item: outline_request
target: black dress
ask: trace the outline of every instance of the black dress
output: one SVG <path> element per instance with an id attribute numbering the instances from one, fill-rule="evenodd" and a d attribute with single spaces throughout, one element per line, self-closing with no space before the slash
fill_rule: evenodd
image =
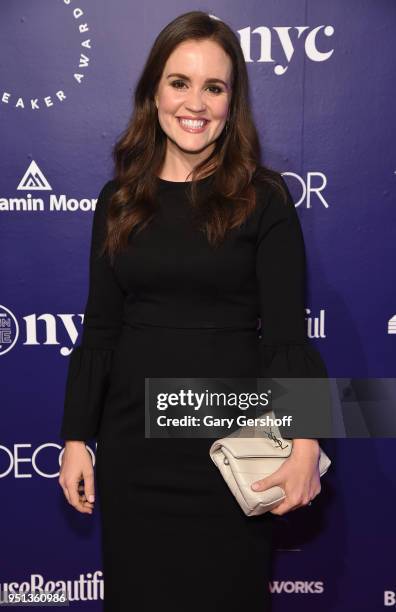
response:
<path id="1" fill-rule="evenodd" d="M 270 605 L 269 585 L 273 515 L 268 513 L 259 517 L 245 517 L 209 456 L 210 439 L 156 439 L 144 437 L 144 409 L 145 377 L 248 377 L 260 375 L 272 377 L 327 376 L 322 358 L 306 337 L 304 316 L 305 254 L 301 227 L 291 196 L 285 205 L 275 188 L 257 184 L 258 206 L 241 228 L 232 230 L 219 250 L 212 250 L 203 233 L 194 229 L 186 193 L 189 183 L 157 180 L 158 215 L 144 231 L 131 234 L 127 251 L 117 257 L 114 269 L 106 257 L 96 256 L 104 236 L 106 207 L 116 182 L 108 181 L 100 193 L 94 215 L 90 260 L 90 280 L 81 344 L 75 347 L 70 357 L 61 435 L 62 439 L 97 440 L 95 473 L 101 515 L 105 612 L 155 612 L 164 608 L 174 612 L 269 611 Z M 199 181 L 198 188 L 209 189 L 212 176 Z M 261 336 L 257 330 L 258 316 L 262 322 Z"/>

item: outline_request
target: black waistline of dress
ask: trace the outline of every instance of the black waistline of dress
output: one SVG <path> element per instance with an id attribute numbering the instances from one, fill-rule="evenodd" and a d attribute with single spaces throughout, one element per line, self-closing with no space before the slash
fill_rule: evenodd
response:
<path id="1" fill-rule="evenodd" d="M 138 315 L 140 316 L 129 316 L 124 321 L 125 326 L 133 328 L 155 327 L 175 329 L 187 329 L 240 330 L 249 330 L 254 331 L 258 329 L 259 319 L 241 320 L 188 320 L 180 318 L 166 318 Z"/>

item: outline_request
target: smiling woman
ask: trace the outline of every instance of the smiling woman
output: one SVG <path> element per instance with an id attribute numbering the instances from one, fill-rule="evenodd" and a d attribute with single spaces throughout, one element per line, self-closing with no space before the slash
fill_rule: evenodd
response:
<path id="1" fill-rule="evenodd" d="M 282 176 L 260 164 L 260 146 L 249 105 L 247 70 L 239 42 L 232 30 L 223 22 L 197 10 L 177 17 L 157 37 L 136 88 L 134 114 L 114 150 L 116 176 L 102 187 L 94 214 L 90 256 L 90 282 L 81 344 L 74 349 L 70 362 L 61 435 L 66 441 L 59 481 L 69 502 L 81 512 L 92 513 L 94 488 L 93 467 L 83 442 L 97 438 L 96 471 L 102 531 L 105 612 L 125 612 L 134 609 L 150 612 L 166 608 L 178 612 L 242 612 L 266 612 L 270 605 L 269 581 L 272 553 L 272 514 L 248 518 L 242 511 L 210 457 L 211 438 L 145 437 L 145 384 L 147 378 L 228 378 L 322 376 L 326 369 L 318 353 L 306 342 L 304 311 L 304 242 L 295 207 Z M 312 497 L 317 493 L 318 477 L 314 447 L 306 457 L 293 471 Z M 84 493 L 79 499 L 77 485 L 83 474 Z M 258 331 L 258 318 L 262 323 L 261 336 Z"/>
<path id="2" fill-rule="evenodd" d="M 180 164 L 180 151 L 191 152 L 197 162 L 204 161 L 214 149 L 216 141 L 225 127 L 229 114 L 232 91 L 232 63 L 225 51 L 213 40 L 205 39 L 203 40 L 188 40 L 178 45 L 168 58 L 155 95 L 155 102 L 158 112 L 158 120 L 162 129 L 167 135 L 169 140 L 166 159 L 160 175 L 163 179 L 170 175 L 175 180 L 184 180 L 185 170 L 182 165 L 177 169 Z M 210 76 L 206 76 L 210 65 Z M 177 176 L 182 171 L 181 176 Z"/>

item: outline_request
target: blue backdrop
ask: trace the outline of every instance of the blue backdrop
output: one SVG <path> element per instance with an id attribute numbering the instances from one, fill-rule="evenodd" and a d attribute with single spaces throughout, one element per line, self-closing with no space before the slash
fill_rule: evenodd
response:
<path id="1" fill-rule="evenodd" d="M 303 227 L 308 261 L 307 332 L 325 360 L 331 377 L 391 377 L 395 375 L 396 316 L 394 227 L 396 222 L 394 141 L 395 53 L 396 3 L 392 0 L 305 0 L 219 1 L 197 4 L 187 1 L 158 1 L 16 0 L 0 3 L 1 230 L 0 360 L 1 368 L 1 424 L 0 453 L 1 523 L 0 589 L 7 589 L 11 583 L 66 583 L 75 610 L 101 610 L 102 582 L 98 515 L 81 515 L 68 505 L 58 482 L 62 445 L 58 435 L 63 405 L 68 355 L 78 341 L 87 294 L 89 242 L 93 211 L 99 191 L 112 174 L 111 149 L 130 116 L 134 86 L 156 35 L 168 22 L 181 13 L 200 8 L 226 21 L 239 36 L 249 71 L 253 107 L 264 153 L 263 161 L 283 173 L 293 195 Z M 275 567 L 270 586 L 274 593 L 274 610 L 373 611 L 396 604 L 395 537 L 393 522 L 396 487 L 393 439 L 363 440 L 327 440 L 323 446 L 334 462 L 313 505 L 277 518 Z"/>

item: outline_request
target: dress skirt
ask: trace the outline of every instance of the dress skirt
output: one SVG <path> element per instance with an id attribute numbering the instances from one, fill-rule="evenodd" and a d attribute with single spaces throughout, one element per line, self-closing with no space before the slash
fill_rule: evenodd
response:
<path id="1" fill-rule="evenodd" d="M 105 400 L 98 439 L 95 468 L 99 507 L 101 514 L 105 612 L 155 612 L 166 609 L 175 612 L 243 612 L 267 612 L 270 608 L 269 585 L 273 515 L 268 513 L 258 517 L 245 516 L 209 455 L 209 448 L 215 438 L 145 438 L 145 377 L 251 377 L 257 374 L 258 352 L 257 330 L 248 329 L 228 329 L 182 328 L 138 324 L 124 325 L 113 358 L 108 391 Z"/>

